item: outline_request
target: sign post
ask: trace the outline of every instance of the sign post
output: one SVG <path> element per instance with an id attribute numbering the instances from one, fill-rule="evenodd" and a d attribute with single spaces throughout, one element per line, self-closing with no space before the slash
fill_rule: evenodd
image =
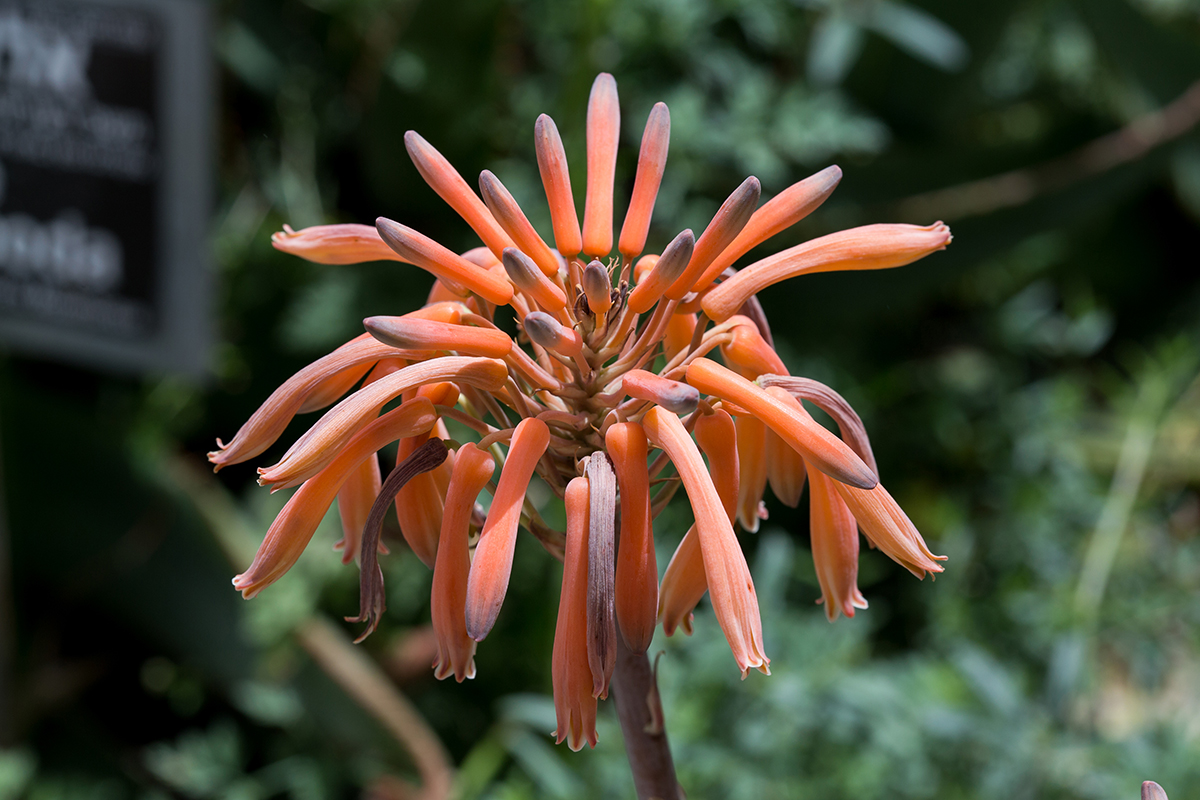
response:
<path id="1" fill-rule="evenodd" d="M 208 243 L 213 175 L 211 168 L 212 88 L 207 4 L 198 0 L 0 0 L 0 340 L 20 350 L 109 369 L 204 374 L 211 336 Z"/>

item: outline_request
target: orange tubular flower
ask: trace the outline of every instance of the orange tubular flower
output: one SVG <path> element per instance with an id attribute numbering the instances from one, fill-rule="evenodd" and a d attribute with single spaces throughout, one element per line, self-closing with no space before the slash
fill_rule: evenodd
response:
<path id="1" fill-rule="evenodd" d="M 480 188 L 485 203 L 493 215 L 514 241 L 517 247 L 504 249 L 515 251 L 533 260 L 545 276 L 556 276 L 559 268 L 558 259 L 538 234 L 513 197 L 496 176 L 487 169 L 480 174 Z"/>
<path id="2" fill-rule="evenodd" d="M 428 271 L 443 281 L 464 286 L 489 302 L 501 305 L 508 304 L 512 295 L 512 286 L 414 230 L 382 217 L 377 220 L 376 225 L 382 239 L 406 260 Z"/>
<path id="3" fill-rule="evenodd" d="M 582 238 L 572 192 L 565 151 L 557 127 L 551 118 L 543 114 L 535 122 L 535 149 L 540 173 L 548 200 L 557 250 L 568 260 L 578 255 L 582 249 Z"/>
<path id="4" fill-rule="evenodd" d="M 581 285 L 588 303 L 589 310 L 597 317 L 603 319 L 607 314 L 613 303 L 611 279 L 607 271 L 599 261 L 592 261 L 585 267 L 581 277 Z"/>
<path id="5" fill-rule="evenodd" d="M 302 486 L 289 500 L 272 525 L 249 568 L 234 579 L 234 585 L 249 599 L 284 574 L 297 560 L 346 479 L 360 463 L 390 442 L 430 430 L 436 420 L 432 406 L 427 400 L 418 398 L 377 419 L 352 438 L 325 469 Z"/>
<path id="6" fill-rule="evenodd" d="M 669 146 L 670 114 L 666 104 L 661 102 L 654 105 L 648 118 L 639 155 L 637 172 L 628 211 L 620 234 L 618 250 L 625 261 L 630 262 L 642 252 L 648 232 L 655 202 L 665 168 Z"/>
<path id="7" fill-rule="evenodd" d="M 737 236 L 710 265 L 695 284 L 695 291 L 703 291 L 727 268 L 753 248 L 809 215 L 829 197 L 840 181 L 843 172 L 836 166 L 832 166 L 795 184 L 766 203 L 753 214 L 746 225 Z"/>
<path id="8" fill-rule="evenodd" d="M 504 248 L 512 246 L 513 242 L 496 221 L 490 212 L 461 176 L 437 150 L 415 131 L 407 131 L 404 138 L 406 148 L 411 159 L 426 183 L 462 217 L 498 259 Z"/>
<path id="9" fill-rule="evenodd" d="M 689 636 L 692 631 L 692 611 L 708 589 L 697 529 L 693 524 L 682 540 L 664 574 L 659 611 L 665 633 L 669 636 L 681 625 Z M 718 410 L 715 414 L 702 416 L 697 422 L 695 432 L 696 441 L 708 458 L 709 468 L 715 487 L 731 523 L 735 517 L 740 476 L 735 424 L 726 411 Z"/>
<path id="10" fill-rule="evenodd" d="M 926 573 L 940 573 L 944 568 L 936 561 L 945 560 L 945 556 L 934 556 L 911 521 L 881 484 L 870 490 L 865 490 L 835 482 L 835 487 L 851 511 L 869 540 L 882 551 L 917 577 L 923 579 Z"/>
<path id="11" fill-rule="evenodd" d="M 454 351 L 466 355 L 494 358 L 504 358 L 512 348 L 512 341 L 503 331 L 420 319 L 407 319 L 403 317 L 376 316 L 365 319 L 363 323 L 368 332 L 376 339 L 394 347 L 418 350 Z"/>
<path id="12" fill-rule="evenodd" d="M 644 370 L 635 369 L 628 372 L 623 376 L 622 390 L 633 398 L 655 403 L 676 414 L 687 415 L 696 410 L 700 394 L 694 387 L 668 379 Z"/>
<path id="13" fill-rule="evenodd" d="M 433 472 L 425 472 L 413 477 L 400 489 L 395 498 L 396 516 L 403 537 L 418 558 L 430 569 L 434 567 L 443 515 L 443 498 L 439 492 Z M 431 437 L 427 435 L 401 439 L 397 451 L 397 464 L 402 463 Z"/>
<path id="14" fill-rule="evenodd" d="M 769 661 L 763 651 L 761 621 L 752 579 L 722 502 L 705 467 L 699 451 L 676 415 L 656 407 L 648 412 L 643 422 L 648 438 L 667 453 L 678 471 L 693 508 L 706 577 L 715 613 L 744 678 L 753 667 L 769 674 Z"/>
<path id="15" fill-rule="evenodd" d="M 297 414 L 325 410 L 258 478 L 274 490 L 299 486 L 270 527 L 252 564 L 234 582 L 247 598 L 279 578 L 294 564 L 335 498 L 342 518 L 342 560 L 359 562 L 361 636 L 373 631 L 384 610 L 382 523 L 394 504 L 402 533 L 418 558 L 433 568 L 432 615 L 438 646 L 436 677 L 472 678 L 476 644 L 491 632 L 506 594 L 520 527 L 565 564 L 552 661 L 558 739 L 577 749 L 595 743 L 596 697 L 634 685 L 658 619 L 669 636 L 679 626 L 691 633 L 694 607 L 706 591 L 741 673 L 768 667 L 755 588 L 733 526 L 753 533 L 768 513 L 762 497 L 768 481 L 779 500 L 794 506 L 808 481 L 814 563 L 829 619 L 867 607 L 856 585 L 858 529 L 877 547 L 920 578 L 943 567 L 880 481 L 864 426 L 849 404 L 830 387 L 788 373 L 754 293 L 788 277 L 822 271 L 890 268 L 909 263 L 950 243 L 946 226 L 869 225 L 807 242 L 733 272 L 743 255 L 821 206 L 842 177 L 836 165 L 798 182 L 759 207 L 760 182 L 749 176 L 725 201 L 698 238 L 689 229 L 647 245 L 669 149 L 670 112 L 661 102 L 648 115 L 616 254 L 614 246 L 614 185 L 621 111 L 615 78 L 601 73 L 592 86 L 587 112 L 586 196 L 581 226 L 561 138 L 553 121 L 543 114 L 534 127 L 534 148 L 554 231 L 537 231 L 496 174 L 482 172 L 477 193 L 431 144 L 410 130 L 404 144 L 419 174 L 480 238 L 478 245 L 459 255 L 400 222 L 379 218 L 374 225 L 325 225 L 274 234 L 274 247 L 318 263 L 339 265 L 381 260 L 411 262 L 434 276 L 425 307 L 402 316 L 371 316 L 364 333 L 291 376 L 209 459 L 218 470 L 267 452 Z M 696 515 L 658 585 L 653 521 L 682 486 Z M 548 526 L 542 502 L 565 503 L 566 532 Z M 835 419 L 841 438 L 814 421 L 800 401 L 812 402 Z M 397 468 L 382 474 L 377 451 L 397 441 Z M 475 500 L 486 485 L 494 495 L 486 516 Z M 519 333 L 502 332 L 514 314 Z M 536 472 L 542 491 L 527 492 Z"/>
<path id="16" fill-rule="evenodd" d="M 594 81 L 588 105 L 587 122 L 587 186 L 583 230 L 583 253 L 596 258 L 607 255 L 612 248 L 613 202 L 614 180 L 620 125 L 620 116 L 616 83 L 611 74 L 601 73 Z"/>
<path id="17" fill-rule="evenodd" d="M 487 452 L 479 450 L 474 443 L 467 443 L 458 450 L 446 498 L 446 511 L 443 517 L 431 592 L 432 621 L 438 643 L 438 653 L 434 665 L 436 677 L 441 680 L 453 674 L 458 682 L 475 676 L 474 655 L 477 642 L 468 635 L 465 620 L 466 597 L 470 564 L 468 541 L 470 522 L 476 499 L 493 474 L 495 461 Z"/>
<path id="18" fill-rule="evenodd" d="M 285 225 L 283 231 L 272 234 L 272 244 L 278 250 L 295 255 L 315 263 L 331 265 L 341 265 L 383 260 L 407 262 L 384 242 L 374 227 L 358 224 L 316 225 L 296 231 Z"/>
<path id="19" fill-rule="evenodd" d="M 807 462 L 839 481 L 859 488 L 870 489 L 878 483 L 878 479 L 856 454 L 842 442 L 809 418 L 789 408 L 778 406 L 764 390 L 706 358 L 698 358 L 687 367 L 687 381 L 702 391 L 712 394 L 741 406 L 760 419 L 803 456 Z"/>
<path id="20" fill-rule="evenodd" d="M 644 263 L 649 271 L 646 279 L 640 279 L 629 298 L 629 308 L 640 315 L 656 305 L 669 288 L 680 278 L 693 255 L 695 242 L 691 229 L 685 229 L 666 247 L 660 257 L 647 257 L 637 262 L 640 268 Z"/>
<path id="21" fill-rule="evenodd" d="M 520 423 L 514 431 L 508 456 L 471 566 L 466 609 L 467 630 L 475 641 L 482 641 L 494 625 L 507 590 L 519 522 L 526 489 L 536 466 L 550 441 L 549 427 L 539 419 L 527 418 Z"/>
<path id="22" fill-rule="evenodd" d="M 833 480 L 815 471 L 810 482 L 810 528 L 813 561 L 821 591 L 827 617 L 832 623 L 840 613 L 853 618 L 856 609 L 865 609 L 869 606 L 856 585 L 859 550 L 858 531 L 854 516 L 835 488 Z"/>
<path id="23" fill-rule="evenodd" d="M 651 516 L 646 436 L 641 426 L 635 423 L 621 423 L 611 426 L 605 435 L 605 444 L 617 476 L 620 492 L 620 545 L 617 556 L 615 610 L 618 627 L 629 649 L 636 653 L 645 652 L 653 635 L 658 601 L 658 577 Z"/>
<path id="24" fill-rule="evenodd" d="M 693 336 L 697 322 L 696 314 L 673 314 L 667 326 L 664 342 L 664 358 L 669 362 L 685 349 L 689 344 Z"/>
<path id="25" fill-rule="evenodd" d="M 758 418 L 747 415 L 739 415 L 736 420 L 737 448 L 741 471 L 737 502 L 737 518 L 745 532 L 754 533 L 758 531 L 763 514 L 760 510 L 767 481 L 766 444 L 768 429 Z"/>
<path id="26" fill-rule="evenodd" d="M 752 296 L 769 286 L 797 275 L 831 271 L 884 269 L 906 265 L 947 246 L 951 240 L 949 228 L 940 222 L 926 227 L 901 224 L 883 224 L 871 225 L 831 234 L 794 247 L 749 266 L 709 293 L 703 302 L 704 311 L 715 321 L 723 321 L 733 314 Z"/>
<path id="27" fill-rule="evenodd" d="M 491 391 L 500 390 L 507 375 L 507 368 L 502 361 L 484 358 L 445 357 L 411 365 L 362 388 L 329 411 L 292 446 L 281 461 L 272 467 L 261 470 L 260 482 L 278 484 L 278 488 L 295 485 L 320 471 L 360 427 L 384 404 L 408 390 L 430 382 L 457 381 Z"/>
<path id="28" fill-rule="evenodd" d="M 362 533 L 365 526 L 372 506 L 381 489 L 382 481 L 377 454 L 372 454 L 350 473 L 337 496 L 338 508 L 343 530 L 343 538 L 334 545 L 334 549 L 342 551 L 342 563 L 358 562 L 360 557 Z M 365 383 L 370 383 L 405 366 L 405 362 L 396 358 L 378 362 L 365 379 Z"/>
<path id="29" fill-rule="evenodd" d="M 380 491 L 382 483 L 378 458 L 375 454 L 371 454 L 352 471 L 337 494 L 338 511 L 343 530 L 343 538 L 334 544 L 334 549 L 342 552 L 342 562 L 346 564 L 359 561 L 362 533 L 371 507 Z"/>
<path id="30" fill-rule="evenodd" d="M 756 207 L 761 191 L 760 182 L 752 176 L 743 182 L 717 211 L 710 223 L 697 241 L 690 260 L 685 270 L 670 286 L 665 293 L 670 300 L 680 300 L 688 293 L 707 267 L 736 237 L 748 222 Z"/>
<path id="31" fill-rule="evenodd" d="M 561 744 L 565 739 L 572 751 L 579 751 L 585 743 L 594 748 L 597 742 L 595 727 L 598 701 L 593 693 L 593 678 L 589 664 L 587 633 L 589 523 L 589 488 L 587 478 L 581 476 L 571 480 L 566 489 L 564 501 L 568 519 L 563 577 L 554 642 L 552 661 L 553 693 L 557 719 L 556 742 Z"/>
<path id="32" fill-rule="evenodd" d="M 773 431 L 768 431 L 766 435 L 765 450 L 765 462 L 768 482 L 775 496 L 788 507 L 797 508 L 806 480 L 807 472 L 802 456 Z M 769 387 L 766 391 L 771 396 L 780 399 L 780 394 L 792 399 L 783 389 Z"/>

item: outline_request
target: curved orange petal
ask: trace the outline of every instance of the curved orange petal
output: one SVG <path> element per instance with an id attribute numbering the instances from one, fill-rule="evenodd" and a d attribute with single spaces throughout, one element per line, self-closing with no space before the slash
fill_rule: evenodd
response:
<path id="1" fill-rule="evenodd" d="M 737 443 L 741 471 L 738 489 L 737 518 L 745 532 L 754 533 L 758 531 L 765 512 L 759 513 L 767 481 L 766 450 L 766 438 L 769 431 L 765 424 L 752 415 L 746 414 L 736 417 Z"/>
<path id="2" fill-rule="evenodd" d="M 694 285 L 713 260 L 729 245 L 745 226 L 756 208 L 761 192 L 761 186 L 757 178 L 750 176 L 724 202 L 697 241 L 690 260 L 685 270 L 669 287 L 664 294 L 671 300 L 680 300 L 692 290 Z"/>
<path id="3" fill-rule="evenodd" d="M 705 467 L 700 453 L 678 417 L 658 407 L 654 407 L 645 415 L 643 426 L 649 439 L 665 452 L 677 469 L 694 512 L 707 581 L 714 611 L 744 677 L 752 667 L 769 674 L 769 661 L 763 651 L 761 620 L 752 578 L 722 502 Z"/>
<path id="4" fill-rule="evenodd" d="M 260 470 L 260 482 L 274 484 L 279 488 L 295 485 L 311 476 L 328 464 L 356 431 L 369 421 L 380 407 L 406 391 L 427 383 L 449 381 L 468 384 L 489 391 L 500 391 L 508 377 L 507 367 L 502 361 L 485 358 L 446 356 L 406 367 L 358 390 L 340 402 L 298 439 L 277 464 Z"/>
<path id="5" fill-rule="evenodd" d="M 620 492 L 620 543 L 617 553 L 615 610 L 618 626 L 627 646 L 634 653 L 646 652 L 653 635 L 658 601 L 658 576 L 651 515 L 647 455 L 648 451 L 645 433 L 637 423 L 619 423 L 611 426 L 605 436 L 605 445 L 617 476 Z"/>
<path id="6" fill-rule="evenodd" d="M 822 593 L 822 600 L 827 618 L 832 623 L 840 613 L 853 618 L 856 609 L 867 609 L 867 603 L 857 586 L 857 576 L 859 551 L 858 528 L 852 513 L 836 489 L 832 479 L 819 472 L 814 472 L 810 482 L 810 529 L 812 552 L 815 570 Z"/>
<path id="7" fill-rule="evenodd" d="M 593 693 L 593 678 L 589 664 L 587 638 L 588 555 L 589 545 L 589 486 L 586 477 L 576 477 L 568 484 L 565 497 L 567 524 L 563 577 L 552 656 L 552 683 L 557 722 L 556 743 L 566 740 L 573 751 L 581 750 L 585 742 L 593 747 L 598 743 L 595 728 L 597 700 Z"/>
<path id="8" fill-rule="evenodd" d="M 234 585 L 246 598 L 250 598 L 282 576 L 300 556 L 346 479 L 358 465 L 385 445 L 400 438 L 413 436 L 431 429 L 437 418 L 428 400 L 418 399 L 406 403 L 377 419 L 357 433 L 325 468 L 301 486 L 292 496 L 271 525 L 251 565 L 234 579 Z"/>
<path id="9" fill-rule="evenodd" d="M 838 232 L 806 242 L 750 265 L 716 287 L 705 296 L 702 305 L 709 317 L 720 323 L 735 314 L 750 297 L 769 286 L 797 275 L 831 271 L 883 269 L 903 266 L 944 248 L 952 241 L 949 228 L 940 222 L 926 227 L 903 224 L 875 224 Z"/>
<path id="10" fill-rule="evenodd" d="M 332 404 L 342 397 L 361 380 L 371 368 L 372 364 L 367 362 L 334 374 L 323 380 L 307 393 L 296 413 L 301 414 L 319 410 Z"/>
<path id="11" fill-rule="evenodd" d="M 334 224 L 307 227 L 297 231 L 285 225 L 283 231 L 272 234 L 271 243 L 277 250 L 298 256 L 312 262 L 329 265 L 343 265 L 385 260 L 409 263 L 383 242 L 378 232 L 373 226 L 358 224 Z"/>
<path id="12" fill-rule="evenodd" d="M 587 186 L 582 237 L 584 254 L 598 258 L 606 255 L 612 250 L 613 200 L 615 169 L 620 128 L 620 113 L 616 81 L 611 74 L 601 73 L 596 77 L 591 90 L 587 113 Z"/>
<path id="13" fill-rule="evenodd" d="M 842 177 L 841 169 L 835 165 L 794 184 L 757 209 L 741 232 L 710 265 L 696 283 L 693 290 L 700 292 L 709 286 L 723 271 L 756 246 L 806 217 L 815 210 L 830 196 Z"/>
<path id="14" fill-rule="evenodd" d="M 664 632 L 670 637 L 677 626 L 682 626 L 687 634 L 691 635 L 693 610 L 707 590 L 703 559 L 695 526 L 693 525 L 680 543 L 663 576 L 659 617 L 663 622 Z M 736 511 L 740 472 L 735 423 L 725 411 L 719 410 L 713 414 L 702 416 L 695 426 L 696 441 L 708 459 L 710 475 L 731 524 Z"/>
<path id="15" fill-rule="evenodd" d="M 480 188 L 483 199 L 495 218 L 513 239 L 517 249 L 525 254 L 535 262 L 542 273 L 547 276 L 558 275 L 559 261 L 557 257 L 533 227 L 527 217 L 511 194 L 499 179 L 490 170 L 484 170 L 480 176 Z"/>
<path id="16" fill-rule="evenodd" d="M 691 525 L 678 546 L 663 575 L 657 615 L 667 636 L 672 636 L 677 627 L 681 627 L 689 637 L 693 630 L 693 610 L 707 590 L 707 581 L 705 577 L 703 558 L 695 525 Z"/>
<path id="17" fill-rule="evenodd" d="M 620 235 L 618 249 L 625 261 L 630 261 L 642 252 L 648 232 L 656 199 L 664 171 L 669 147 L 670 125 L 670 113 L 665 103 L 659 102 L 651 109 L 643 135 L 634 185 L 629 205 Z"/>
<path id="18" fill-rule="evenodd" d="M 260 454 L 275 442 L 314 392 L 324 392 L 330 389 L 330 382 L 340 380 L 349 372 L 361 378 L 366 369 L 359 371 L 361 367 L 396 354 L 394 349 L 364 334 L 305 367 L 279 386 L 242 426 L 228 444 L 218 441 L 218 450 L 208 453 L 208 460 L 214 464 L 214 470 L 248 460 Z"/>
<path id="19" fill-rule="evenodd" d="M 852 512 L 868 539 L 884 553 L 918 577 L 923 578 L 926 572 L 933 573 L 943 572 L 943 567 L 936 562 L 947 557 L 933 555 L 911 521 L 881 484 L 868 491 L 834 482 L 834 486 Z"/>
<path id="20" fill-rule="evenodd" d="M 360 560 L 363 532 L 368 520 L 371 509 L 382 487 L 382 479 L 377 454 L 372 454 L 350 473 L 337 495 L 337 501 L 344 537 L 333 545 L 334 550 L 342 550 L 342 564 Z M 402 359 L 387 359 L 378 362 L 364 381 L 364 386 L 407 365 Z M 380 552 L 388 552 L 381 539 L 379 545 Z"/>
<path id="21" fill-rule="evenodd" d="M 704 392 L 732 402 L 745 409 L 765 423 L 803 456 L 806 462 L 841 482 L 868 489 L 879 483 L 877 477 L 847 445 L 813 420 L 803 411 L 779 402 L 764 390 L 728 369 L 706 358 L 699 358 L 689 364 L 686 373 L 688 383 Z"/>
<path id="22" fill-rule="evenodd" d="M 695 425 L 694 432 L 696 441 L 708 460 L 709 473 L 731 523 L 735 519 L 741 467 L 735 422 L 725 410 L 718 409 L 712 413 L 700 416 Z"/>
<path id="23" fill-rule="evenodd" d="M 458 682 L 475 676 L 474 655 L 477 643 L 468 635 L 465 622 L 466 597 L 470 565 L 468 542 L 470 522 L 476 499 L 493 474 L 495 463 L 490 453 L 480 450 L 471 442 L 458 449 L 446 497 L 445 511 L 442 520 L 431 592 L 431 609 L 433 626 L 438 644 L 438 653 L 434 663 L 435 677 L 441 680 L 453 674 Z"/>
<path id="24" fill-rule="evenodd" d="M 537 418 L 526 418 L 516 426 L 494 498 L 476 550 L 469 577 L 466 609 L 467 630 L 475 641 L 482 641 L 494 625 L 507 590 L 522 507 L 526 491 L 537 464 L 549 443 L 549 427 Z"/>
<path id="25" fill-rule="evenodd" d="M 409 156 L 428 185 L 465 220 L 497 258 L 505 247 L 512 246 L 513 242 L 496 221 L 484 204 L 448 160 L 419 134 L 410 130 L 404 136 L 405 145 Z"/>

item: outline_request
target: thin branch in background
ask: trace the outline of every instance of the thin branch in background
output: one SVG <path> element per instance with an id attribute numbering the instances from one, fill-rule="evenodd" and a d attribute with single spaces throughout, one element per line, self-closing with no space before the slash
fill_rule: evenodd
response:
<path id="1" fill-rule="evenodd" d="M 454 774 L 449 756 L 436 734 L 408 699 L 388 677 L 380 666 L 354 645 L 347 634 L 323 616 L 315 616 L 297 626 L 293 633 L 315 663 L 359 705 L 382 725 L 410 755 L 423 783 L 413 796 L 429 800 L 441 800 L 450 796 Z M 168 463 L 168 478 L 187 496 L 235 567 L 248 563 L 253 554 L 253 535 L 235 502 L 217 480 L 208 471 L 180 455 Z"/>
<path id="2" fill-rule="evenodd" d="M 900 215 L 907 219 L 930 219 L 957 220 L 1022 205 L 1042 195 L 1062 189 L 1076 182 L 1137 160 L 1155 148 L 1183 135 L 1200 123 L 1200 79 L 1168 105 L 1137 118 L 1119 130 L 1101 137 L 1064 156 L 1035 165 L 1014 170 L 990 177 L 910 197 L 900 202 Z"/>
<path id="3" fill-rule="evenodd" d="M 1088 629 L 1094 625 L 1124 533 L 1128 527 L 1136 500 L 1149 468 L 1154 445 L 1169 407 L 1175 382 L 1171 373 L 1152 369 L 1143 377 L 1122 443 L 1109 491 L 1086 550 L 1074 599 L 1076 613 Z"/>
<path id="4" fill-rule="evenodd" d="M 1152 394 L 1144 385 L 1138 407 L 1128 427 L 1110 489 L 1095 528 L 1089 541 L 1075 595 L 1076 612 L 1090 625 L 1095 619 L 1125 530 L 1128 526 L 1135 501 L 1145 476 L 1157 430 L 1156 412 L 1162 409 L 1148 396 Z"/>
<path id="5" fill-rule="evenodd" d="M 347 694 L 379 721 L 410 754 L 422 781 L 417 797 L 435 800 L 450 797 L 453 781 L 453 771 L 447 751 L 412 703 L 401 693 L 363 649 L 354 645 L 347 634 L 323 617 L 314 617 L 297 628 L 295 635 L 300 643 L 314 660 Z"/>

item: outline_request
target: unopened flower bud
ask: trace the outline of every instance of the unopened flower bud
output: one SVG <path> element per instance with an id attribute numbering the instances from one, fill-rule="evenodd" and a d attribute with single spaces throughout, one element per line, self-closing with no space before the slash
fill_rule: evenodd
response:
<path id="1" fill-rule="evenodd" d="M 647 278 L 636 286 L 629 298 L 629 306 L 632 311 L 641 314 L 653 307 L 672 284 L 676 281 L 686 268 L 692 256 L 695 240 L 693 232 L 689 229 L 685 229 L 666 247 Z"/>
<path id="2" fill-rule="evenodd" d="M 593 260 L 584 270 L 582 276 L 582 287 L 587 298 L 589 309 L 599 317 L 607 313 L 612 304 L 612 287 L 610 277 L 601 262 Z"/>
<path id="3" fill-rule="evenodd" d="M 582 340 L 578 333 L 562 325 L 548 314 L 541 312 L 532 312 L 524 318 L 523 323 L 524 328 L 531 341 L 547 349 L 564 355 L 573 356 L 578 355 L 582 348 Z"/>

